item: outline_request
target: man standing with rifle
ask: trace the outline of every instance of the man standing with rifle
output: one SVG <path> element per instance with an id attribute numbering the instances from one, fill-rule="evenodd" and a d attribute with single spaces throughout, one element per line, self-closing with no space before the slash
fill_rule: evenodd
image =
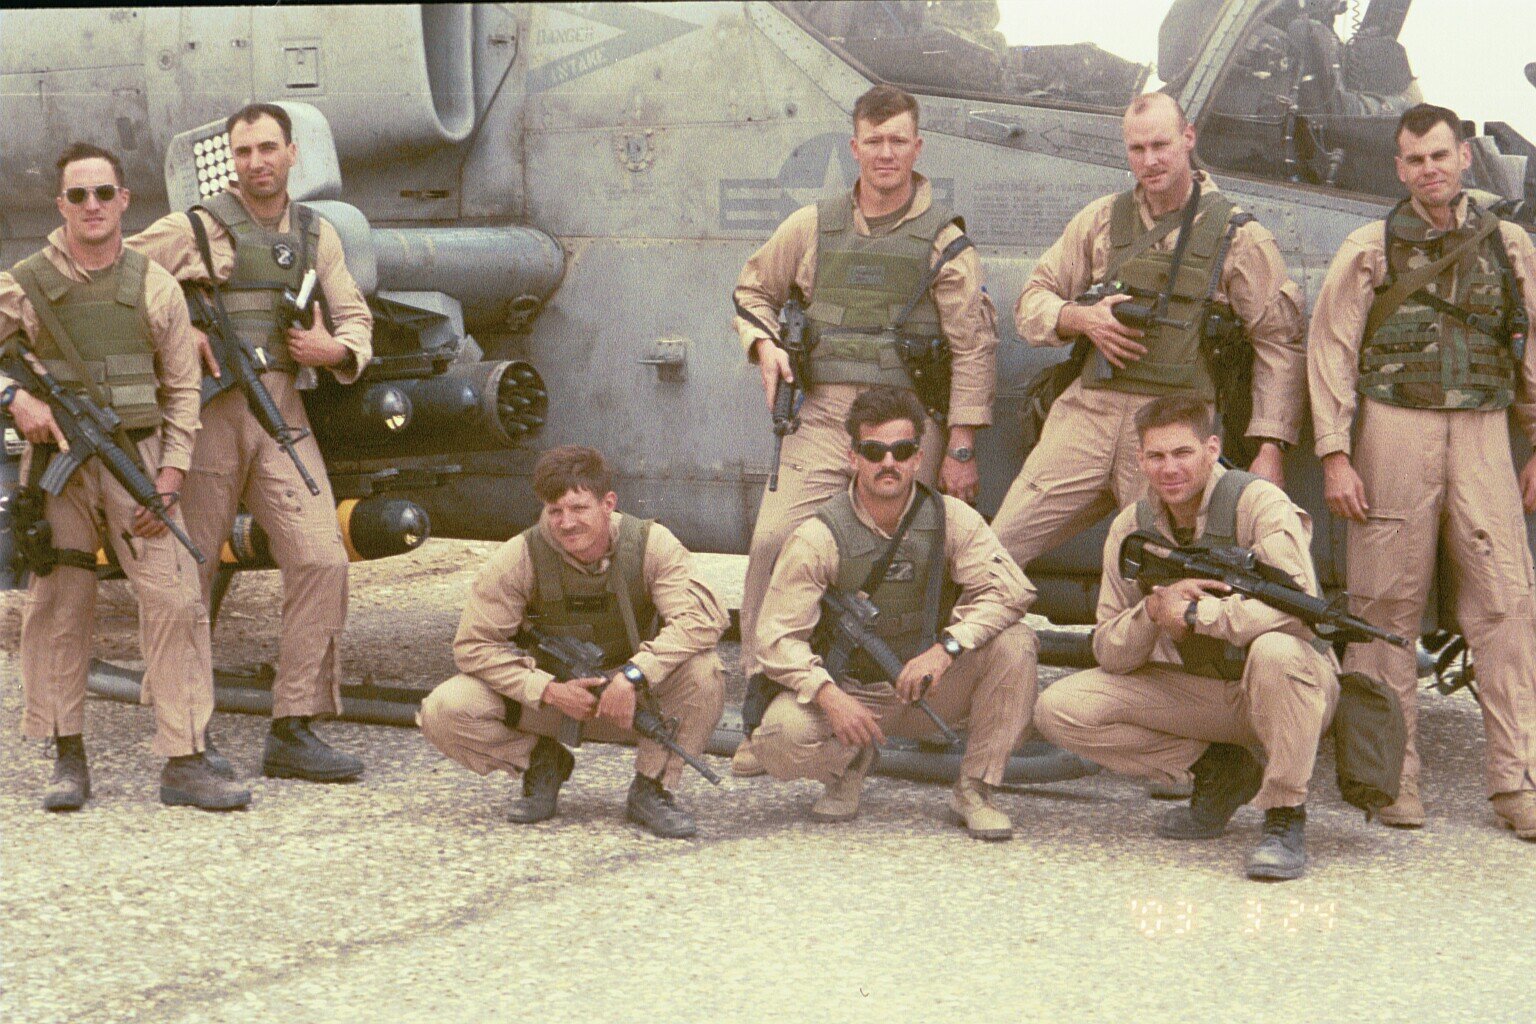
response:
<path id="1" fill-rule="evenodd" d="M 1472 155 L 1455 112 L 1423 103 L 1402 114 L 1397 131 L 1396 171 L 1410 194 L 1390 215 L 1350 234 L 1337 254 L 1317 298 L 1309 342 L 1311 402 L 1328 508 L 1347 521 L 1348 584 L 1358 615 L 1394 632 L 1416 635 L 1438 564 L 1449 567 L 1440 582 L 1456 595 L 1456 617 L 1474 659 L 1486 734 L 1486 789 L 1499 818 L 1522 839 L 1536 840 L 1536 578 L 1523 515 L 1536 512 L 1536 456 L 1516 475 L 1509 443 L 1510 415 L 1529 438 L 1536 441 L 1536 352 L 1525 336 L 1536 298 L 1536 251 L 1526 230 L 1501 221 L 1461 189 Z M 1425 822 L 1416 741 L 1416 665 L 1413 651 L 1376 643 L 1351 649 L 1344 664 L 1382 679 L 1396 690 L 1407 719 L 1409 740 L 1398 799 L 1380 815 L 1387 825 L 1414 829 Z"/>
<path id="2" fill-rule="evenodd" d="M 205 758 L 205 729 L 214 705 L 208 622 L 199 597 L 193 551 L 173 534 L 182 527 L 178 498 L 198 425 L 198 359 L 195 339 L 179 289 L 168 273 L 122 245 L 121 219 L 130 199 L 115 154 L 77 142 L 58 160 L 58 208 L 65 222 L 41 251 L 0 276 L 0 331 L 6 364 L 0 377 L 0 405 L 29 443 L 17 507 L 36 510 L 35 522 L 17 524 L 31 576 L 19 650 L 24 700 L 23 735 L 54 740 L 58 759 L 42 805 L 52 811 L 78 810 L 91 794 L 83 737 L 84 701 L 90 658 L 101 516 L 116 558 L 139 598 L 144 702 L 155 707 L 154 752 L 168 759 L 161 775 L 161 802 L 224 811 L 249 804 L 249 789 L 215 772 L 229 767 Z M 67 460 L 65 472 L 48 473 L 49 460 Z"/>
<path id="3" fill-rule="evenodd" d="M 766 682 L 775 691 L 754 734 L 754 749 L 768 772 L 778 779 L 814 778 L 827 787 L 810 811 L 814 821 L 845 821 L 857 816 L 863 781 L 887 735 L 929 739 L 942 734 L 918 702 L 923 698 L 945 723 L 966 722 L 969 733 L 950 807 L 973 837 L 995 841 L 1012 837 L 1012 822 L 992 802 L 992 788 L 1001 783 L 1008 758 L 1029 722 L 1036 691 L 1037 644 L 1033 632 L 1021 621 L 1034 592 L 978 513 L 958 498 L 938 495 L 917 482 L 924 406 L 910 390 L 879 387 L 864 391 L 853 402 L 844 425 L 849 441 L 844 454 L 853 483 L 794 530 L 780 553 L 757 626 L 758 655 Z M 889 649 L 853 649 L 867 629 Z"/>
<path id="4" fill-rule="evenodd" d="M 984 291 L 980 262 L 959 218 L 935 195 L 933 183 L 912 169 L 922 149 L 917 99 L 893 85 L 877 85 L 855 101 L 851 147 L 860 174 L 852 190 L 801 208 L 785 220 L 743 268 L 734 293 L 737 330 L 749 360 L 759 365 L 776 437 L 775 487 L 765 493 L 753 531 L 741 606 L 742 668 L 747 676 L 756 671 L 755 626 L 776 558 L 788 534 L 849 483 L 842 423 L 855 396 L 874 385 L 913 389 L 926 405 L 920 478 L 967 502 L 976 499 L 975 430 L 990 424 L 995 385 L 995 313 Z M 732 767 L 738 775 L 762 773 L 745 742 Z M 789 350 L 796 318 L 804 318 L 803 357 L 792 360 Z M 790 387 L 803 390 L 803 405 L 788 405 Z"/>
<path id="5" fill-rule="evenodd" d="M 311 718 L 340 712 L 340 642 L 348 599 L 348 559 L 336 520 L 335 503 L 300 395 L 323 367 L 342 383 L 356 381 L 371 357 L 372 314 L 346 266 L 336 229 L 312 211 L 288 200 L 287 181 L 298 156 L 289 115 L 280 105 L 259 103 L 242 108 L 226 122 L 238 184 L 189 211 L 165 216 L 128 242 L 182 280 L 208 288 L 193 300 L 210 314 L 219 385 L 206 405 L 185 493 L 188 522 L 199 545 L 214 555 L 202 569 L 203 599 L 209 600 L 220 551 L 242 504 L 266 533 L 283 579 L 282 631 L 273 688 L 273 719 L 264 751 L 263 772 L 269 776 L 335 783 L 354 779 L 364 771 L 362 760 L 330 747 L 310 729 Z M 296 311 L 285 295 L 298 295 L 311 269 L 319 280 L 314 302 Z"/>
<path id="6" fill-rule="evenodd" d="M 579 445 L 547 450 L 534 465 L 533 486 L 544 508 L 539 522 L 500 547 L 475 580 L 453 645 L 460 674 L 439 685 L 423 702 L 418 719 L 423 735 L 447 756 L 482 776 L 497 770 L 523 775 L 522 797 L 513 802 L 507 818 L 522 825 L 554 817 L 559 790 L 574 768 L 574 756 L 558 738 L 639 743 L 626 805 L 627 817 L 661 838 L 684 838 L 697 834 L 694 819 L 672 796 L 685 762 L 656 740 L 655 720 L 661 720 L 678 748 L 697 759 L 721 717 L 724 697 L 723 671 L 714 649 L 729 620 L 718 599 L 694 571 L 690 554 L 664 526 L 618 512 L 609 470 L 599 451 Z M 582 653 L 591 644 L 601 650 L 595 657 Z"/>
<path id="7" fill-rule="evenodd" d="M 1105 548 L 1093 648 L 1100 667 L 1064 678 L 1046 689 L 1036 706 L 1035 727 L 1050 741 L 1114 771 L 1143 776 L 1172 787 L 1194 781 L 1191 803 L 1168 811 L 1157 831 L 1171 839 L 1206 839 L 1221 835 L 1236 810 L 1253 799 L 1265 811 L 1261 842 L 1247 863 L 1249 877 L 1267 879 L 1297 878 L 1305 871 L 1305 803 L 1320 739 L 1333 715 L 1340 689 L 1334 656 L 1303 621 L 1209 578 L 1186 578 L 1155 586 L 1125 576 L 1121 565 L 1140 575 L 1128 537 L 1151 535 L 1167 547 L 1241 548 L 1288 578 L 1308 596 L 1319 592 L 1310 552 L 1310 518 L 1275 485 L 1250 473 L 1222 468 L 1208 404 L 1196 397 L 1163 396 L 1136 413 L 1140 464 L 1151 492 L 1115 517 Z"/>

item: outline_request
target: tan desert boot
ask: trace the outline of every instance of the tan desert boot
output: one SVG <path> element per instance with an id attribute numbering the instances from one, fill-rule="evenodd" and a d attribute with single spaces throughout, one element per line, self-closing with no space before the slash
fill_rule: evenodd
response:
<path id="1" fill-rule="evenodd" d="M 1377 816 L 1381 823 L 1393 827 L 1411 829 L 1422 827 L 1427 819 L 1420 797 L 1417 779 L 1404 778 L 1401 782 L 1399 795 L 1394 803 L 1380 810 Z"/>
<path id="2" fill-rule="evenodd" d="M 1009 840 L 1014 835 L 1010 819 L 991 802 L 991 787 L 984 781 L 962 777 L 953 788 L 950 806 L 972 837 L 992 841 Z"/>
<path id="3" fill-rule="evenodd" d="M 861 748 L 842 776 L 827 785 L 823 794 L 813 805 L 809 813 L 813 820 L 826 823 L 852 820 L 857 816 L 862 786 L 865 776 L 878 760 L 878 750 L 874 745 Z"/>
<path id="4" fill-rule="evenodd" d="M 1536 842 L 1536 792 L 1529 791 L 1496 794 L 1491 799 L 1494 808 L 1505 827 L 1512 829 L 1520 839 Z"/>
<path id="5" fill-rule="evenodd" d="M 766 771 L 752 746 L 751 736 L 744 736 L 733 754 L 731 765 L 731 770 L 733 777 L 746 778 L 764 775 Z"/>

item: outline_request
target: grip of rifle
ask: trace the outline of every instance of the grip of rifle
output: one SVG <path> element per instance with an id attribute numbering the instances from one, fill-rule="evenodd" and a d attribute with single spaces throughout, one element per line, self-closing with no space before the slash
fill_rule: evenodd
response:
<path id="1" fill-rule="evenodd" d="M 557 740 L 561 745 L 571 748 L 581 747 L 581 740 L 582 724 L 579 720 L 563 715 L 558 730 Z"/>

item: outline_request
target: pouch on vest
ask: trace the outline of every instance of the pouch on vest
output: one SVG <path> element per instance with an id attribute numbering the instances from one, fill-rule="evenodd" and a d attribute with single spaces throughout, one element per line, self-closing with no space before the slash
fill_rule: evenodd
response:
<path id="1" fill-rule="evenodd" d="M 1339 675 L 1340 693 L 1333 726 L 1338 787 L 1344 800 L 1364 811 L 1368 821 L 1377 810 L 1396 802 L 1407 741 L 1406 727 L 1398 698 L 1391 688 L 1364 673 L 1350 672 Z"/>

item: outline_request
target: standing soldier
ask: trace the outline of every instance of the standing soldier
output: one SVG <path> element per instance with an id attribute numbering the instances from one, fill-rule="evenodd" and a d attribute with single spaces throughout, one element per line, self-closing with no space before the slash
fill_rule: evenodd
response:
<path id="1" fill-rule="evenodd" d="M 1138 464 L 1134 414 L 1159 395 L 1189 395 L 1212 405 L 1224 383 L 1206 358 L 1208 313 L 1225 313 L 1218 322 L 1243 331 L 1252 347 L 1252 413 L 1245 436 L 1259 446 L 1250 471 L 1280 485 L 1283 481 L 1282 453 L 1298 440 L 1305 395 L 1304 321 L 1299 300 L 1272 235 L 1220 193 L 1209 176 L 1193 167 L 1196 133 L 1173 98 L 1154 92 L 1137 98 L 1126 111 L 1123 127 L 1128 163 L 1138 183 L 1133 190 L 1094 201 L 1070 221 L 1061 237 L 1041 257 L 1022 291 L 1015 313 L 1018 335 L 1037 347 L 1076 343 L 1082 371 L 1053 404 L 1040 436 L 992 522 L 997 535 L 1021 567 L 1143 493 L 1145 482 Z M 1131 326 L 1116 317 L 1118 305 L 1163 307 L 1161 322 Z M 1074 302 L 1096 285 L 1109 286 L 1097 301 Z M 1238 446 L 1229 433 L 1228 452 Z"/>
<path id="2" fill-rule="evenodd" d="M 757 648 L 764 675 L 776 691 L 754 736 L 754 749 L 767 771 L 779 779 L 814 778 L 827 787 L 810 811 L 814 821 L 844 821 L 857 815 L 862 784 L 886 735 L 931 739 L 938 730 L 915 703 L 926 694 L 933 713 L 948 723 L 966 720 L 969 733 L 950 807 L 973 837 L 998 841 L 1012 836 L 1010 819 L 992 803 L 992 788 L 1001 783 L 1010 752 L 1029 723 L 1037 689 L 1037 646 L 1034 633 L 1021 621 L 1034 592 L 977 511 L 955 497 L 941 497 L 917 482 L 924 407 L 909 390 L 882 387 L 864 391 L 853 403 L 846 420 L 845 459 L 854 481 L 793 531 L 777 561 L 758 623 Z M 871 628 L 904 664 L 895 679 L 866 651 L 831 657 L 840 640 L 831 617 L 840 613 L 824 599 L 835 588 L 844 598 L 861 594 L 878 610 Z M 830 674 L 839 659 L 847 663 L 836 679 Z"/>
<path id="3" fill-rule="evenodd" d="M 924 398 L 947 408 L 947 429 L 931 417 L 924 423 L 920 478 L 965 501 L 973 501 L 979 488 L 973 441 L 976 429 L 989 424 L 995 385 L 995 316 L 983 289 L 980 262 L 957 216 L 934 197 L 932 183 L 912 170 L 922 147 L 917 99 L 893 86 L 879 84 L 854 103 L 852 149 L 860 174 L 852 190 L 795 211 L 747 262 L 735 287 L 736 326 L 749 359 L 758 363 L 770 408 L 780 380 L 794 377 L 777 323 L 780 311 L 791 298 L 806 304 L 806 398 L 798 413 L 800 428 L 784 440 L 778 490 L 765 492 L 752 537 L 741 606 L 742 668 L 748 677 L 757 670 L 754 643 L 756 621 L 778 552 L 791 531 L 850 482 L 842 423 L 855 397 L 871 386 L 915 387 L 898 348 L 905 342 L 947 341 L 951 363 L 949 393 Z M 745 743 L 732 766 L 738 775 L 762 773 Z"/>
<path id="4" fill-rule="evenodd" d="M 148 510 L 138 504 L 97 457 L 78 467 L 59 493 L 41 498 L 41 517 L 22 544 L 32 573 L 20 638 L 24 736 L 55 740 L 58 760 L 42 806 L 53 811 L 81 809 L 91 792 L 82 728 L 95 601 L 99 519 L 104 518 L 109 542 L 139 600 L 144 702 L 155 707 L 154 753 L 169 758 L 161 774 L 160 801 L 221 811 L 249 804 L 249 790 L 235 782 L 228 762 L 204 757 L 204 731 L 214 708 L 208 622 L 199 598 L 193 558 Z M 62 227 L 50 236 L 46 247 L 0 276 L 0 331 L 6 358 L 42 367 L 80 399 L 106 407 L 121 420 L 117 441 L 151 478 L 172 522 L 182 523 L 177 501 L 198 426 L 198 361 L 196 341 L 180 291 L 169 274 L 122 244 L 121 219 L 130 199 L 116 155 L 79 142 L 67 148 L 57 163 Z M 0 376 L 0 405 L 29 443 L 23 476 L 32 502 L 49 457 L 62 457 L 65 439 L 48 402 Z"/>
<path id="5" fill-rule="evenodd" d="M 1309 370 L 1317 454 L 1323 460 L 1325 497 L 1331 511 L 1347 520 L 1348 587 L 1358 615 L 1393 633 L 1416 635 L 1442 546 L 1459 623 L 1474 658 L 1487 738 L 1486 786 L 1497 815 L 1523 839 L 1536 839 L 1536 580 L 1522 513 L 1536 512 L 1536 456 L 1515 475 L 1508 434 L 1510 406 L 1521 428 L 1536 441 L 1536 352 L 1526 343 L 1536 252 L 1525 230 L 1494 217 L 1461 189 L 1472 156 L 1454 111 L 1421 103 L 1402 114 L 1397 133 L 1396 172 L 1411 194 L 1388 216 L 1349 235 L 1330 266 L 1311 322 Z M 1380 812 L 1384 824 L 1416 828 L 1426 821 L 1419 790 L 1415 654 L 1379 642 L 1351 647 L 1344 666 L 1382 679 L 1397 691 L 1409 729 L 1398 801 Z"/>
<path id="6" fill-rule="evenodd" d="M 564 718 L 588 723 L 587 738 L 603 741 L 636 741 L 632 726 L 638 701 L 658 707 L 660 716 L 677 718 L 675 743 L 693 757 L 699 756 L 721 717 L 724 697 L 723 671 L 714 649 L 729 620 L 717 597 L 695 573 L 690 554 L 665 526 L 618 512 L 609 470 L 599 451 L 567 445 L 546 451 L 535 464 L 533 486 L 544 507 L 540 522 L 504 544 L 476 578 L 454 642 L 455 661 L 462 673 L 440 684 L 423 702 L 418 721 L 424 736 L 447 756 L 482 776 L 497 770 L 523 774 L 523 796 L 513 803 L 507 818 L 522 825 L 554 817 L 559 790 L 574 768 L 574 755 L 555 738 Z M 685 838 L 697 833 L 694 820 L 672 795 L 684 764 L 651 739 L 640 738 L 626 816 L 662 838 Z M 602 676 L 558 680 L 537 665 L 529 626 L 547 635 L 586 639 L 602 649 Z"/>
<path id="7" fill-rule="evenodd" d="M 278 104 L 247 105 L 226 121 L 238 183 L 191 211 L 166 215 L 127 243 L 184 280 L 214 285 L 243 344 L 265 355 L 263 381 L 288 424 L 307 430 L 310 425 L 298 390 L 313 386 L 317 368 L 326 368 L 342 383 L 355 382 L 371 357 L 372 315 L 345 264 L 339 237 L 327 221 L 287 197 L 288 176 L 298 157 L 288 113 Z M 355 779 L 365 768 L 358 758 L 333 749 L 310 730 L 311 718 L 340 712 L 340 638 L 346 617 L 348 560 L 336 520 L 335 504 L 317 444 L 312 434 L 295 445 L 298 457 L 313 475 L 320 493 L 312 494 L 289 456 L 261 426 L 240 389 L 234 387 L 209 401 L 184 492 L 187 517 L 196 544 L 212 555 L 202 571 L 202 593 L 208 601 L 220 552 L 242 504 L 267 534 L 283 580 L 282 632 L 273 689 L 273 717 L 262 767 L 266 776 L 337 782 Z M 311 328 L 292 322 L 281 312 L 284 289 L 298 290 L 303 275 L 313 267 L 325 302 L 317 303 Z"/>

